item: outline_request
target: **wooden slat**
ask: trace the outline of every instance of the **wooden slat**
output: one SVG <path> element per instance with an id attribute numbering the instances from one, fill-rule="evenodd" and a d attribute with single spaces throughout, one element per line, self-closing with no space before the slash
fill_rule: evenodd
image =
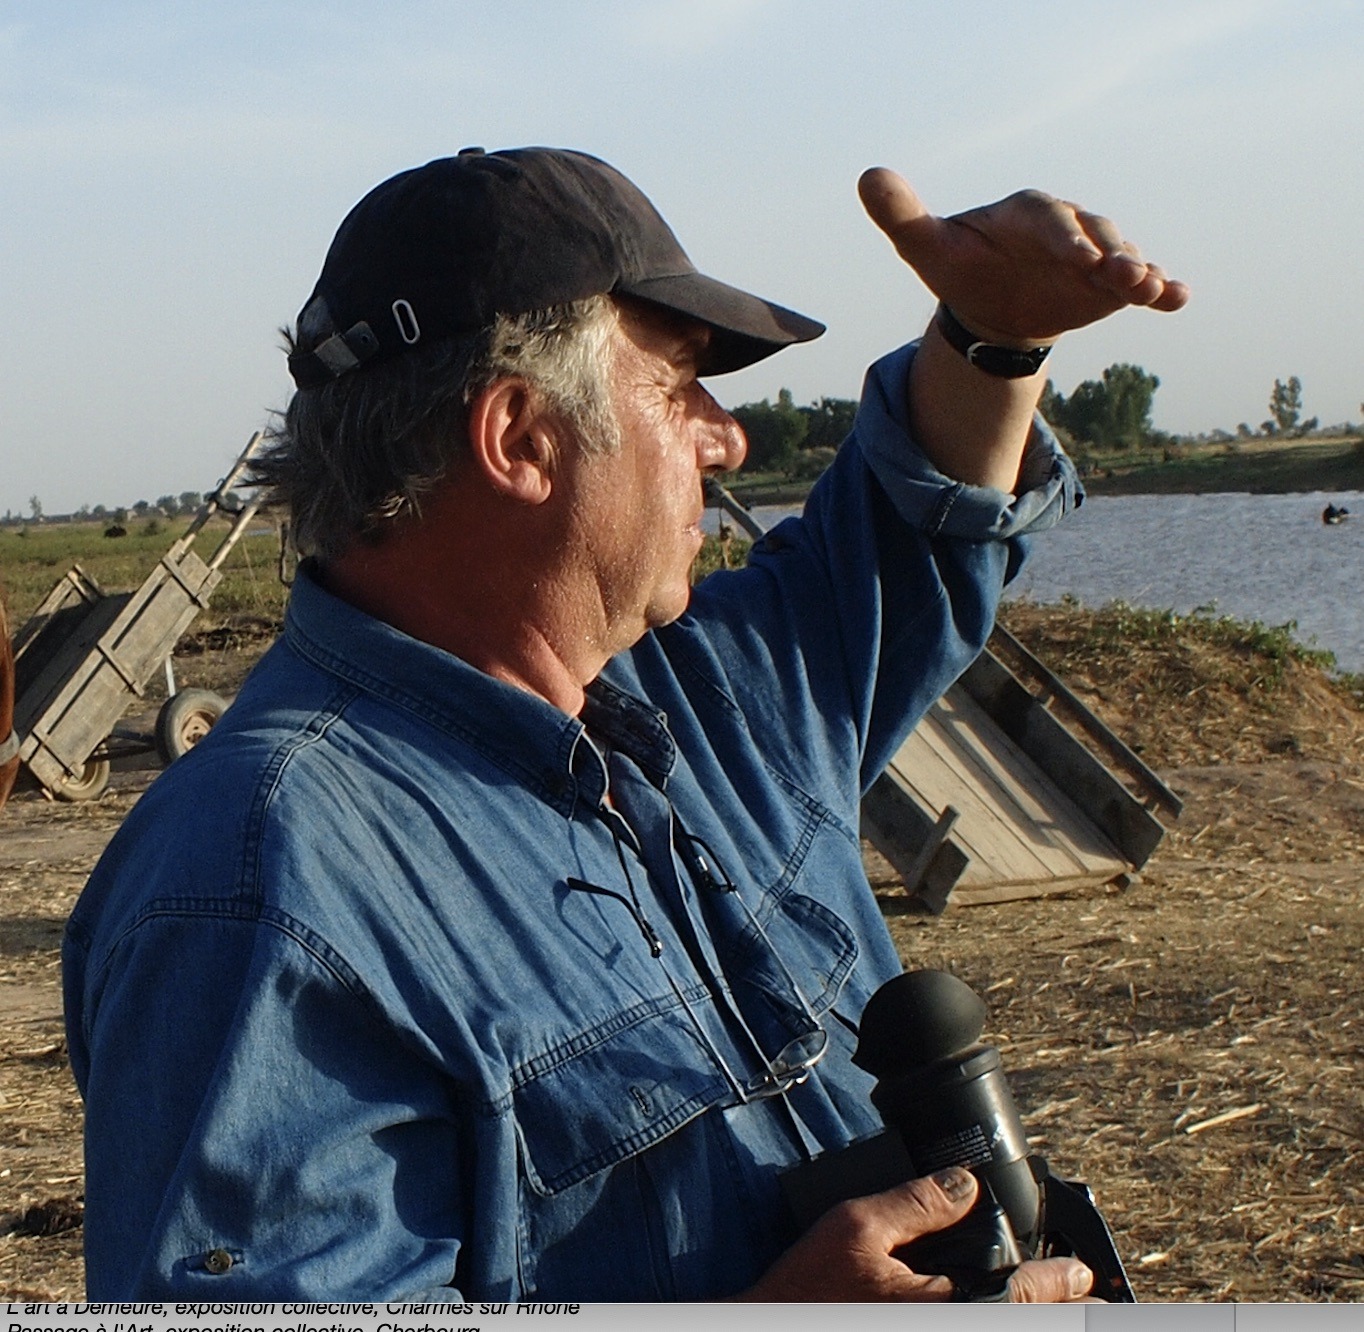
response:
<path id="1" fill-rule="evenodd" d="M 995 727 L 1019 746 L 1137 868 L 1144 864 L 1164 837 L 1163 825 L 1122 783 L 1018 682 L 1005 665 L 988 651 L 981 654 L 964 675 L 960 684 L 986 710 Z"/>
<path id="2" fill-rule="evenodd" d="M 1000 792 L 999 805 L 1004 813 L 1017 813 L 1011 828 L 1059 872 L 1068 864 L 1077 864 L 1082 871 L 1106 869 L 1123 860 L 1121 853 L 1024 751 L 994 725 L 986 711 L 960 686 L 950 690 L 937 711 L 939 724 L 951 726 L 951 742 L 970 764 L 969 777 L 974 773 L 981 781 L 994 783 Z"/>
<path id="3" fill-rule="evenodd" d="M 960 812 L 947 844 L 967 859 L 950 890 L 953 903 L 1004 901 L 1104 882 L 1132 868 L 1130 863 L 1039 767 L 993 721 L 988 713 L 962 686 L 956 686 L 931 710 L 894 758 L 886 777 L 900 797 L 898 818 L 909 826 L 908 844 L 921 845 L 939 814 L 949 806 Z M 876 823 L 894 824 L 897 814 L 881 791 Z M 939 884 L 937 910 L 947 901 Z M 887 855 L 887 849 L 872 829 L 873 840 Z M 888 855 L 902 872 L 904 866 Z"/>
<path id="4" fill-rule="evenodd" d="M 963 878 L 963 883 L 1032 881 L 1127 867 L 1118 855 L 1026 756 L 994 727 L 982 709 L 957 688 L 936 705 L 896 759 L 895 768 L 929 809 L 952 804 L 962 815 L 954 836 L 973 861 Z"/>
<path id="5" fill-rule="evenodd" d="M 1079 699 L 1061 679 L 1001 624 L 995 624 L 989 646 L 1003 648 L 1041 684 L 1045 692 L 1037 701 L 1041 707 L 1054 702 L 1114 760 L 1152 802 L 1177 818 L 1182 810 L 1182 801 L 1138 755 Z"/>
<path id="6" fill-rule="evenodd" d="M 1048 878 L 1057 872 L 1073 872 L 1076 867 L 1071 863 L 1049 864 L 1016 836 L 1011 827 L 1017 812 L 1001 812 L 999 803 L 1004 794 L 993 782 L 989 791 L 970 779 L 960 756 L 953 754 L 950 742 L 931 713 L 897 755 L 893 765 L 917 798 L 929 808 L 956 807 L 960 816 L 953 838 L 969 856 L 969 863 L 963 881 L 1027 878 L 1038 880 Z"/>

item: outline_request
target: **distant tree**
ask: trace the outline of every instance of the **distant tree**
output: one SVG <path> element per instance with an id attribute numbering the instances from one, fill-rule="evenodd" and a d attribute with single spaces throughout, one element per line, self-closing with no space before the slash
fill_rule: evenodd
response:
<path id="1" fill-rule="evenodd" d="M 42 503 L 38 495 L 35 494 L 30 497 L 29 506 L 32 519 L 36 522 L 41 522 L 44 515 L 44 511 Z"/>
<path id="2" fill-rule="evenodd" d="M 132 511 L 140 517 L 146 515 L 153 506 L 146 499 L 140 499 L 133 504 Z"/>
<path id="3" fill-rule="evenodd" d="M 179 510 L 179 503 L 176 497 L 172 495 L 162 495 L 156 502 L 155 507 L 167 516 L 175 516 Z"/>
<path id="4" fill-rule="evenodd" d="M 793 464 L 809 429 L 807 417 L 795 405 L 790 390 L 782 388 L 776 405 L 765 399 L 758 403 L 743 404 L 733 409 L 731 414 L 744 430 L 748 440 L 749 448 L 745 468 L 755 471 L 768 470 L 788 471 Z"/>
<path id="5" fill-rule="evenodd" d="M 1302 387 L 1300 379 L 1296 376 L 1292 376 L 1285 382 L 1275 379 L 1269 403 L 1270 414 L 1278 430 L 1285 433 L 1291 432 L 1298 422 L 1302 406 Z"/>
<path id="6" fill-rule="evenodd" d="M 1313 416 L 1302 422 L 1299 428 L 1299 433 L 1303 435 L 1310 434 L 1318 429 L 1320 425 L 1319 417 Z"/>
<path id="7" fill-rule="evenodd" d="M 1061 395 L 1049 380 L 1042 397 L 1041 409 L 1046 419 L 1063 428 L 1076 440 L 1107 448 L 1134 448 L 1150 442 L 1153 397 L 1161 381 L 1137 365 L 1122 363 L 1112 365 L 1103 371 L 1102 380 L 1084 380 L 1068 398 Z"/>
<path id="8" fill-rule="evenodd" d="M 91 511 L 91 516 L 98 520 L 103 520 L 107 518 L 109 511 L 103 504 L 96 504 Z"/>
<path id="9" fill-rule="evenodd" d="M 185 491 L 178 496 L 179 512 L 184 515 L 194 514 L 202 504 L 203 498 L 201 492 Z"/>
<path id="10" fill-rule="evenodd" d="M 1244 422 L 1238 424 L 1237 429 L 1237 434 L 1242 438 L 1248 438 L 1252 436 L 1254 432 L 1248 423 Z"/>
<path id="11" fill-rule="evenodd" d="M 810 406 L 798 408 L 807 421 L 807 431 L 801 446 L 805 450 L 826 448 L 837 449 L 851 431 L 858 405 L 856 400 L 822 397 Z"/>

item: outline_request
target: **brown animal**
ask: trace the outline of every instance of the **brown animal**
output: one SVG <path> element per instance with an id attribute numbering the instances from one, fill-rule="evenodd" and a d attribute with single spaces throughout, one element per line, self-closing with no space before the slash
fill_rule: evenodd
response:
<path id="1" fill-rule="evenodd" d="M 15 687 L 13 654 L 3 599 L 0 599 L 0 808 L 4 805 L 14 784 L 19 769 L 18 738 L 12 731 Z"/>

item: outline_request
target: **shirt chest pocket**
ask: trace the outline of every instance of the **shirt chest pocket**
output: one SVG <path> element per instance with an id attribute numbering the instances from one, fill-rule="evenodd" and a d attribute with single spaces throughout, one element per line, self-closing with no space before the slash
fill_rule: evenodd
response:
<path id="1" fill-rule="evenodd" d="M 710 1187 L 733 1176 L 733 1160 L 717 1170 L 696 1152 L 701 1143 L 714 1155 L 719 1134 L 699 1131 L 707 1112 L 732 1098 L 729 1086 L 684 1016 L 665 1010 L 614 1030 L 593 1032 L 523 1068 L 513 1092 L 520 1179 L 517 1244 L 521 1298 L 672 1299 L 680 1297 L 673 1257 L 691 1242 L 679 1216 L 713 1211 Z M 682 1206 L 671 1190 L 695 1191 L 697 1206 Z"/>
<path id="2" fill-rule="evenodd" d="M 536 1193 L 549 1197 L 648 1148 L 729 1095 L 729 1086 L 683 1012 L 651 1012 L 647 1017 L 592 1031 L 522 1067 L 512 1096 L 526 1181 Z"/>

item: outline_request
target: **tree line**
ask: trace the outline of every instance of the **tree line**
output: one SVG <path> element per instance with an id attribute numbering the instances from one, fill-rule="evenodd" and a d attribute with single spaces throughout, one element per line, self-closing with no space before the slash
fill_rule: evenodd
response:
<path id="1" fill-rule="evenodd" d="M 1090 452 L 1127 451 L 1176 445 L 1188 441 L 1152 428 L 1152 409 L 1160 379 L 1137 364 L 1117 363 L 1104 370 L 1099 380 L 1084 380 L 1068 395 L 1061 394 L 1049 378 L 1039 401 L 1042 414 L 1080 458 Z M 796 404 L 790 390 L 782 388 L 775 403 L 765 399 L 736 406 L 730 412 L 747 434 L 749 448 L 743 471 L 749 473 L 777 473 L 794 481 L 811 480 L 822 472 L 853 425 L 858 405 L 854 399 L 822 397 L 804 407 Z M 1255 430 L 1243 422 L 1235 430 L 1238 437 L 1265 436 L 1299 437 L 1319 429 L 1318 417 L 1302 418 L 1303 398 L 1302 382 L 1297 375 L 1275 380 L 1269 398 L 1269 417 Z M 161 496 L 154 504 L 144 499 L 123 509 L 84 505 L 71 517 L 123 524 L 133 519 L 183 516 L 195 513 L 204 499 L 200 492 Z M 31 521 L 43 522 L 43 505 L 36 494 L 29 501 Z M 1231 432 L 1218 431 L 1214 437 L 1233 439 Z M 7 511 L 3 523 L 21 521 Z"/>
<path id="2" fill-rule="evenodd" d="M 1080 454 L 1166 448 L 1189 441 L 1155 429 L 1152 423 L 1153 401 L 1161 380 L 1137 364 L 1117 363 L 1106 368 L 1099 379 L 1083 381 L 1067 396 L 1048 379 L 1039 404 L 1040 411 L 1067 444 Z M 856 400 L 824 397 L 807 406 L 797 406 L 789 389 L 781 389 L 775 403 L 765 399 L 729 409 L 748 435 L 749 449 L 742 471 L 750 473 L 780 473 L 794 481 L 818 476 L 852 426 L 857 407 Z M 1255 431 L 1245 422 L 1237 427 L 1236 435 L 1298 437 L 1319 429 L 1317 417 L 1302 419 L 1302 383 L 1296 375 L 1274 381 L 1269 400 L 1269 416 Z M 1231 440 L 1232 433 L 1220 430 L 1217 436 Z"/>

